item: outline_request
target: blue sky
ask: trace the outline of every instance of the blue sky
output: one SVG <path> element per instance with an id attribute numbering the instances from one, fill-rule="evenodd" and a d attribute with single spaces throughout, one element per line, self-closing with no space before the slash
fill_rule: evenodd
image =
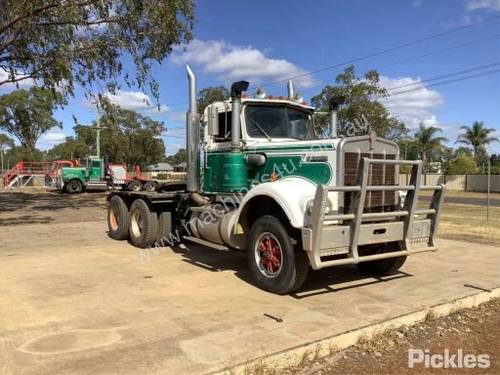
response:
<path id="1" fill-rule="evenodd" d="M 346 0 L 305 2 L 292 0 L 239 2 L 224 0 L 196 1 L 196 23 L 194 31 L 194 40 L 184 48 L 180 48 L 160 66 L 155 66 L 153 71 L 160 84 L 160 112 L 156 108 L 152 99 L 149 107 L 145 102 L 149 94 L 125 87 L 110 99 L 114 102 L 164 121 L 168 129 L 164 138 L 169 155 L 183 145 L 184 126 L 183 121 L 187 97 L 187 85 L 184 64 L 189 62 L 197 74 L 199 88 L 214 85 L 229 85 L 233 80 L 246 79 L 256 86 L 319 69 L 428 36 L 448 31 L 458 27 L 481 23 L 428 41 L 355 63 L 358 73 L 377 67 L 381 74 L 383 85 L 388 88 L 409 84 L 421 90 L 401 94 L 388 99 L 386 103 L 392 114 L 401 118 L 412 130 L 421 122 L 442 128 L 445 136 L 454 141 L 461 125 L 469 125 L 475 120 L 484 121 L 488 127 L 495 128 L 500 138 L 500 72 L 458 82 L 430 87 L 423 80 L 489 64 L 500 62 L 500 18 L 488 20 L 500 14 L 500 0 L 380 0 L 376 1 Z M 40 140 L 39 147 L 46 149 L 73 133 L 73 113 L 82 124 L 95 120 L 95 113 L 79 89 L 77 94 L 63 110 L 58 110 L 56 115 L 64 124 L 64 130 L 55 129 Z M 344 66 L 297 79 L 298 90 L 307 99 L 316 94 L 342 70 Z M 267 92 L 273 94 L 285 94 L 285 84 L 265 86 Z M 412 58 L 469 42 L 468 45 L 417 59 Z M 500 69 L 499 65 L 469 73 L 474 74 Z M 500 153 L 500 143 L 490 147 L 490 152 Z"/>

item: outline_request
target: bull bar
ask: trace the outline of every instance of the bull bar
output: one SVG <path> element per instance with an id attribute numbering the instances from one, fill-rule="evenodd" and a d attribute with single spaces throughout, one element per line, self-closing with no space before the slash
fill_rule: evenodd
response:
<path id="1" fill-rule="evenodd" d="M 422 252 L 437 250 L 437 229 L 444 197 L 445 188 L 444 184 L 421 186 L 422 162 L 410 160 L 374 159 L 363 157 L 360 161 L 357 177 L 357 186 L 330 186 L 318 185 L 312 207 L 306 211 L 306 225 L 302 229 L 302 244 L 309 258 L 311 266 L 315 270 L 327 267 L 409 255 Z M 410 185 L 396 185 L 392 186 L 368 185 L 370 166 L 375 163 L 398 165 L 411 165 Z M 407 191 L 402 209 L 389 212 L 364 212 L 364 202 L 368 191 Z M 330 214 L 327 208 L 328 192 L 354 192 L 348 212 Z M 384 244 L 390 242 L 399 242 L 401 250 L 360 256 L 358 247 L 364 245 Z M 434 191 L 429 208 L 417 209 L 418 193 L 425 190 Z M 335 256 L 339 259 L 322 260 L 321 258 Z"/>

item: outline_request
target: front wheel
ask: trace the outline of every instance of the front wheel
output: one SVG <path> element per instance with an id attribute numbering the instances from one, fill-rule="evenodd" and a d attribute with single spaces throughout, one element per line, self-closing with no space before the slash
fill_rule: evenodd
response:
<path id="1" fill-rule="evenodd" d="M 288 293 L 301 287 L 307 276 L 309 265 L 307 257 L 303 250 L 299 248 L 295 249 L 292 238 L 283 224 L 275 217 L 270 215 L 266 215 L 258 219 L 253 225 L 249 233 L 248 263 L 250 271 L 255 282 L 260 288 L 273 293 L 282 294 Z"/>
<path id="2" fill-rule="evenodd" d="M 78 194 L 82 192 L 83 190 L 83 185 L 81 181 L 77 179 L 74 179 L 65 184 L 64 189 L 67 193 L 72 194 Z"/>

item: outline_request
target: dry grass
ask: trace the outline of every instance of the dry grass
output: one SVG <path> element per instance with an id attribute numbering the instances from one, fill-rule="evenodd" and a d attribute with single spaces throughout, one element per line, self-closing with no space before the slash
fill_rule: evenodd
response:
<path id="1" fill-rule="evenodd" d="M 458 240 L 462 240 L 499 246 L 500 242 L 500 207 L 490 207 L 489 214 L 489 220 L 487 223 L 486 212 L 486 207 L 472 205 L 450 204 L 445 204 L 441 216 L 441 221 L 439 227 L 439 236 L 442 238 Z"/>
<path id="2" fill-rule="evenodd" d="M 479 198 L 487 200 L 486 199 L 487 193 L 485 192 L 476 192 L 452 190 L 446 190 L 445 194 L 446 194 L 447 197 L 460 197 Z M 491 192 L 490 194 L 490 198 L 493 199 L 500 199 L 500 193 L 495 192 Z M 423 191 L 419 194 L 424 195 L 430 196 L 434 193 L 431 191 Z"/>

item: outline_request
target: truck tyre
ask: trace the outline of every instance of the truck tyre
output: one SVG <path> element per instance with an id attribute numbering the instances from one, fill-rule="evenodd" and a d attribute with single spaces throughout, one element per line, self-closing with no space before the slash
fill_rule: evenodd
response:
<path id="1" fill-rule="evenodd" d="M 172 231 L 172 213 L 169 211 L 165 211 L 158 214 L 158 229 L 156 241 L 162 246 L 163 246 L 168 244 L 167 240 L 170 240 L 169 236 Z"/>
<path id="2" fill-rule="evenodd" d="M 158 186 L 158 184 L 154 181 L 148 181 L 144 183 L 143 187 L 142 187 L 144 191 L 150 192 L 154 192 Z"/>
<path id="3" fill-rule="evenodd" d="M 72 194 L 78 194 L 82 192 L 83 190 L 83 185 L 81 181 L 77 179 L 72 179 L 65 184 L 64 189 L 67 193 Z"/>
<path id="4" fill-rule="evenodd" d="M 392 275 L 398 272 L 405 262 L 407 257 L 405 256 L 401 256 L 399 257 L 389 258 L 365 262 L 358 263 L 357 265 L 359 269 L 363 272 L 379 275 Z M 375 251 L 371 251 L 370 254 L 382 253 L 401 250 L 398 243 L 389 243 L 381 246 L 377 249 Z"/>
<path id="5" fill-rule="evenodd" d="M 248 262 L 250 271 L 257 285 L 261 288 L 272 293 L 283 294 L 288 293 L 301 287 L 306 278 L 309 267 L 308 259 L 302 249 L 295 249 L 293 243 L 292 238 L 287 231 L 284 225 L 275 217 L 270 215 L 266 215 L 256 220 L 251 229 L 249 235 Z"/>
<path id="6" fill-rule="evenodd" d="M 136 199 L 132 204 L 130 208 L 129 233 L 131 243 L 135 246 L 142 248 L 146 248 L 150 246 L 155 242 L 158 230 L 158 218 L 156 212 L 151 212 L 146 202 L 141 199 Z"/>
<path id="7" fill-rule="evenodd" d="M 141 191 L 142 187 L 142 185 L 140 181 L 136 180 L 133 180 L 129 182 L 127 186 L 127 190 L 130 191 L 137 192 Z"/>
<path id="8" fill-rule="evenodd" d="M 110 199 L 108 206 L 108 213 L 107 217 L 108 225 L 108 236 L 116 240 L 123 240 L 128 239 L 129 235 L 129 223 L 130 217 L 128 209 L 123 199 L 116 195 Z"/>

